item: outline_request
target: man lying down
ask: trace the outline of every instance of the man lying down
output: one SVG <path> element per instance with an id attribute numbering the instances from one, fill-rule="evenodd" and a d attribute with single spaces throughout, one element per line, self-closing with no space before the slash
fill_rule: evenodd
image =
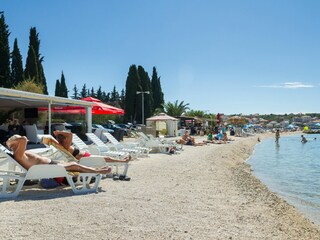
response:
<path id="1" fill-rule="evenodd" d="M 30 151 L 26 150 L 27 143 L 28 141 L 27 137 L 18 135 L 14 135 L 7 140 L 6 144 L 11 151 L 12 149 L 14 158 L 17 162 L 27 170 L 34 165 L 41 164 L 54 164 L 64 166 L 67 171 L 86 173 L 108 174 L 112 171 L 111 167 L 106 166 L 99 169 L 96 169 L 79 164 L 75 162 L 63 162 L 55 161 L 46 157 L 44 157 Z"/>

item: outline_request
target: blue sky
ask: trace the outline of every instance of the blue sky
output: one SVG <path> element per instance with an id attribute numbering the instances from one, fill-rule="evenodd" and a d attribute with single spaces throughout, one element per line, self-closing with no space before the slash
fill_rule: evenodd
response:
<path id="1" fill-rule="evenodd" d="M 100 85 L 107 93 L 111 91 L 115 85 L 119 92 L 124 88 L 129 68 L 131 64 L 141 65 L 151 75 L 153 66 L 157 67 L 166 101 L 183 101 L 190 104 L 191 109 L 225 114 L 240 113 L 246 114 L 255 113 L 265 114 L 278 113 L 319 112 L 320 54 L 320 1 L 286 0 L 201 0 L 197 1 L 185 0 L 121 0 L 57 0 L 53 1 L 33 0 L 1 0 L 0 10 L 5 12 L 6 22 L 11 33 L 9 41 L 12 50 L 14 38 L 17 38 L 24 66 L 28 48 L 30 27 L 36 27 L 39 33 L 40 45 L 40 52 L 44 57 L 44 68 L 50 95 L 54 95 L 55 83 L 63 70 L 70 93 L 75 83 L 80 90 L 84 84 L 97 90 Z"/>

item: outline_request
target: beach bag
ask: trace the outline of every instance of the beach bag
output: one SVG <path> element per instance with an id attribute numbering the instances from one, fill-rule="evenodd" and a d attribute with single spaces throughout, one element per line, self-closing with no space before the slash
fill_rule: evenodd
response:
<path id="1" fill-rule="evenodd" d="M 56 188 L 57 187 L 61 185 L 54 179 L 41 179 L 40 182 L 41 187 L 45 188 L 46 189 Z"/>

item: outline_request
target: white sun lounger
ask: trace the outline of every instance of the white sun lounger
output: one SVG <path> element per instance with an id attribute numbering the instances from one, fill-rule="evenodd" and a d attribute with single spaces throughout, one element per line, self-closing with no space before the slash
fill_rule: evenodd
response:
<path id="1" fill-rule="evenodd" d="M 0 178 L 2 181 L 1 191 L 0 194 L 0 198 L 14 198 L 18 196 L 23 187 L 25 181 L 28 180 L 54 178 L 61 177 L 65 177 L 72 189 L 75 194 L 80 194 L 92 192 L 96 192 L 100 182 L 101 178 L 101 174 L 89 173 L 80 173 L 78 176 L 78 182 L 81 181 L 82 185 L 76 185 L 73 181 L 72 177 L 69 172 L 67 172 L 63 166 L 59 165 L 43 164 L 35 165 L 31 167 L 27 170 L 24 168 L 9 154 L 7 149 L 2 145 L 0 145 Z M 88 185 L 93 177 L 95 178 L 95 182 L 93 186 Z M 15 185 L 11 186 L 9 181 L 18 181 Z"/>
<path id="2" fill-rule="evenodd" d="M 151 139 L 146 136 L 143 132 L 137 132 L 138 136 L 140 137 L 139 140 L 142 144 L 144 146 L 152 149 L 152 151 L 157 152 L 163 153 L 167 153 L 169 148 L 172 147 L 172 144 L 164 143 L 157 139 Z"/>
<path id="3" fill-rule="evenodd" d="M 107 149 L 109 151 L 102 151 L 97 147 L 90 145 L 88 145 L 84 142 L 75 134 L 73 134 L 73 144 L 79 148 L 79 149 L 87 151 L 91 154 L 94 154 L 87 158 L 82 158 L 83 161 L 85 161 L 86 165 L 90 164 L 90 160 L 92 159 L 100 159 L 104 157 L 102 156 L 107 156 L 112 157 L 116 159 L 122 159 L 127 156 L 128 156 L 128 153 L 119 151 L 110 151 Z M 106 163 L 103 158 L 104 164 L 105 165 L 109 165 L 116 167 L 116 174 L 119 175 L 119 167 L 123 166 L 123 175 L 127 175 L 128 168 L 129 166 L 128 162 L 110 162 Z M 92 162 L 90 166 L 95 167 L 91 165 L 93 164 L 95 165 L 96 164 Z M 99 160 L 99 164 L 101 164 L 100 160 Z M 98 160 L 94 160 L 97 161 L 98 161 Z"/>
<path id="4" fill-rule="evenodd" d="M 149 152 L 150 152 L 150 148 L 145 147 L 141 147 L 138 145 L 139 143 L 134 144 L 136 143 L 129 144 L 131 143 L 125 144 L 121 144 L 114 136 L 107 132 L 103 132 L 102 135 L 104 135 L 108 140 L 117 150 L 128 149 L 137 150 L 139 154 L 139 156 L 148 156 Z"/>
<path id="5" fill-rule="evenodd" d="M 107 145 L 99 138 L 93 133 L 86 133 L 87 137 L 96 145 L 100 148 L 108 148 L 109 150 L 109 146 Z M 139 151 L 134 149 L 127 149 L 125 148 L 120 150 L 116 149 L 117 151 L 129 153 L 133 158 L 137 158 L 139 155 Z"/>

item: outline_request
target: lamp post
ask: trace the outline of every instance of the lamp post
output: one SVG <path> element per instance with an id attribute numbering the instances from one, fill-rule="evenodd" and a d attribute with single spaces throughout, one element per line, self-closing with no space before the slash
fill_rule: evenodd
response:
<path id="1" fill-rule="evenodd" d="M 137 91 L 136 94 L 142 94 L 142 111 L 141 109 L 142 113 L 142 126 L 144 123 L 144 94 L 150 94 L 150 91 Z"/>

